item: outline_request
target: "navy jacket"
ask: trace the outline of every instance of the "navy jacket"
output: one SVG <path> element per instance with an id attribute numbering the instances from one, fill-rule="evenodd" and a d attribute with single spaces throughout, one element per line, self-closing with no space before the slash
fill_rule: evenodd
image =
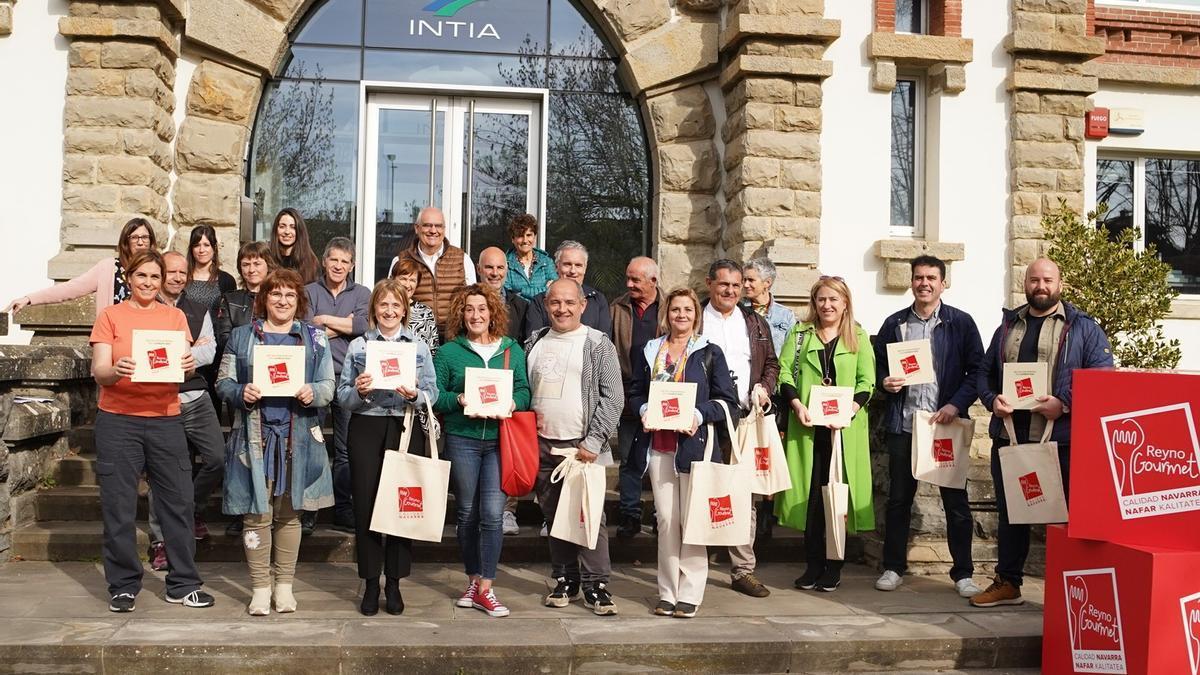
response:
<path id="1" fill-rule="evenodd" d="M 1070 303 L 1062 302 L 1066 321 L 1058 348 L 1054 371 L 1051 375 L 1053 395 L 1069 408 L 1072 406 L 1072 379 L 1074 369 L 1110 367 L 1114 365 L 1110 343 L 1103 331 L 1094 319 Z M 990 410 L 997 395 L 1001 393 L 1005 338 L 1018 318 L 1020 307 L 1014 310 L 1003 309 L 1003 322 L 996 330 L 986 354 L 984 373 L 980 383 L 980 400 Z M 1065 445 L 1070 443 L 1071 414 L 1067 413 L 1055 421 L 1051 440 Z M 993 415 L 988 431 L 992 438 L 1002 438 L 1003 425 L 1002 420 Z"/>
<path id="2" fill-rule="evenodd" d="M 978 383 L 984 364 L 984 351 L 979 332 L 973 318 L 968 314 L 943 302 L 939 311 L 940 324 L 934 329 L 931 342 L 938 382 L 938 408 L 950 403 L 958 409 L 960 418 L 968 418 L 968 409 L 978 397 Z M 886 344 L 902 341 L 900 328 L 907 320 L 911 306 L 888 316 L 879 330 L 874 345 L 876 364 L 876 391 L 886 398 L 884 429 L 891 433 L 902 434 L 903 408 L 908 393 L 905 387 L 895 394 L 888 393 L 883 387 L 883 379 L 888 376 Z"/>
<path id="3" fill-rule="evenodd" d="M 611 340 L 613 339 L 612 319 L 608 302 L 604 295 L 596 289 L 585 284 L 582 287 L 587 304 L 581 318 L 582 324 L 602 332 Z M 550 325 L 549 316 L 545 308 L 545 295 L 544 291 L 528 302 L 528 309 L 523 328 L 523 335 L 528 337 L 540 329 Z"/>
<path id="4" fill-rule="evenodd" d="M 703 458 L 709 423 L 714 423 L 719 430 L 724 424 L 724 412 L 716 401 L 724 401 L 729 410 L 735 428 L 740 411 L 736 390 L 725 357 L 719 347 L 699 336 L 685 364 L 684 381 L 697 383 L 696 409 L 700 411 L 703 422 L 693 436 L 682 435 L 675 456 L 676 470 L 680 473 L 690 473 L 691 463 Z M 642 353 L 643 357 L 633 361 L 633 379 L 629 395 L 629 409 L 640 413 L 647 403 L 652 363 L 665 336 L 648 341 Z M 639 428 L 634 440 L 631 452 L 648 454 L 652 433 Z M 719 462 L 723 459 L 720 449 L 716 453 Z"/>

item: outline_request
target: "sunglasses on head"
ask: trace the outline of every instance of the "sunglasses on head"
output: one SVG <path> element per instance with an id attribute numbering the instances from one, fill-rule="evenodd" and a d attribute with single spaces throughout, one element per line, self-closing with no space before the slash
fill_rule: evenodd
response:
<path id="1" fill-rule="evenodd" d="M 838 276 L 827 275 L 823 275 L 819 277 L 820 281 L 828 280 L 830 279 L 845 283 L 844 277 Z"/>

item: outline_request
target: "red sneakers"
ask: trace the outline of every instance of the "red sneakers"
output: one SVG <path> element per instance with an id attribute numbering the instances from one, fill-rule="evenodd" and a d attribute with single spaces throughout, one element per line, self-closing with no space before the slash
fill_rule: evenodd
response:
<path id="1" fill-rule="evenodd" d="M 478 581 L 474 579 L 471 579 L 469 584 L 462 596 L 455 603 L 457 607 L 464 608 L 470 608 L 474 607 L 475 597 L 478 590 Z"/>
<path id="2" fill-rule="evenodd" d="M 498 601 L 492 589 L 487 590 L 489 591 L 483 592 L 477 591 L 474 596 L 473 603 L 473 607 L 483 611 L 492 617 L 505 617 L 510 614 L 510 610 Z"/>

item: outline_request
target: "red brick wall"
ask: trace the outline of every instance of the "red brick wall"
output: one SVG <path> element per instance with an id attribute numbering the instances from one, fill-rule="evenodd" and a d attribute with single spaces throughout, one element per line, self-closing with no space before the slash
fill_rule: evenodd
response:
<path id="1" fill-rule="evenodd" d="M 1140 9 L 1106 6 L 1095 6 L 1089 3 L 1094 16 L 1092 27 L 1093 34 L 1106 40 L 1106 54 L 1097 60 L 1103 62 L 1170 66 L 1200 69 L 1200 13 L 1176 12 L 1154 9 Z"/>
<path id="2" fill-rule="evenodd" d="M 928 14 L 929 20 L 928 34 L 955 37 L 962 37 L 962 0 L 925 0 L 929 6 Z M 895 18 L 896 4 L 895 0 L 875 0 L 875 32 L 895 32 Z"/>

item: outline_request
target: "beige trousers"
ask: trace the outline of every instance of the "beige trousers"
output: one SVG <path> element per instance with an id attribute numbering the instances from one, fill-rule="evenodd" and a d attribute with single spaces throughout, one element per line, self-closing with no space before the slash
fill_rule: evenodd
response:
<path id="1" fill-rule="evenodd" d="M 708 574 L 707 547 L 682 544 L 682 522 L 686 505 L 684 501 L 690 482 L 690 474 L 676 474 L 674 463 L 675 454 L 649 450 L 648 469 L 650 475 L 658 525 L 658 558 L 657 577 L 660 600 L 674 604 L 684 602 L 699 606 L 702 602 Z"/>
<path id="2" fill-rule="evenodd" d="M 269 501 L 268 512 L 260 514 L 248 514 L 244 516 L 243 544 L 250 573 L 253 589 L 272 588 L 272 559 L 273 563 L 274 580 L 275 584 L 291 584 L 294 578 L 301 537 L 300 515 L 292 507 L 290 494 L 286 493 Z"/>

